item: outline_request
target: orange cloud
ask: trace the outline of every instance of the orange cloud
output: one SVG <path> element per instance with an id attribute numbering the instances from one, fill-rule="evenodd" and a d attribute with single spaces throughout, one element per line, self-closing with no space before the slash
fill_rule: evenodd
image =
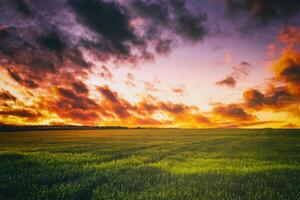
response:
<path id="1" fill-rule="evenodd" d="M 123 99 L 118 96 L 117 92 L 111 91 L 111 90 L 106 84 L 105 86 L 99 87 L 98 86 L 98 90 L 102 95 L 105 98 L 103 103 L 107 106 L 109 106 L 105 109 L 110 108 L 118 117 L 123 118 L 127 118 L 131 116 L 129 110 L 133 108 L 130 103 Z"/>
<path id="2" fill-rule="evenodd" d="M 56 94 L 53 98 L 49 99 L 44 99 L 40 104 L 40 109 L 44 109 L 56 114 L 63 119 L 67 119 L 71 120 L 76 123 L 87 125 L 96 125 L 99 121 L 101 116 L 102 110 L 101 106 L 96 101 L 92 99 L 88 96 L 89 92 L 88 88 L 84 83 L 80 82 L 76 82 L 71 85 L 71 88 L 66 88 L 60 87 L 55 89 Z"/>
<path id="3" fill-rule="evenodd" d="M 271 79 L 269 84 L 272 85 L 267 90 L 262 92 L 257 89 L 249 89 L 245 91 L 243 95 L 244 99 L 244 105 L 248 108 L 254 110 L 268 110 L 292 113 L 300 117 L 300 111 L 299 107 L 300 99 L 300 53 L 299 49 L 300 45 L 300 29 L 293 27 L 288 27 L 280 32 L 278 36 L 278 41 L 285 45 L 281 48 L 281 53 L 276 61 L 273 62 L 274 77 Z"/>
<path id="4" fill-rule="evenodd" d="M 61 71 L 60 75 L 52 76 L 45 73 L 45 77 L 49 78 L 49 82 L 44 81 L 41 76 L 35 77 L 34 71 L 20 71 L 15 67 L 7 69 L 8 74 L 10 78 L 25 87 L 30 88 L 30 91 L 34 91 L 28 81 L 32 77 L 39 89 L 43 89 L 43 94 L 35 100 L 37 107 L 33 108 L 18 101 L 17 97 L 5 90 L 0 90 L 0 100 L 5 103 L 0 104 L 0 119 L 4 122 L 8 119 L 13 119 L 17 122 L 24 123 L 31 122 L 40 123 L 48 117 L 49 124 L 53 116 L 58 117 L 52 120 L 60 122 L 81 124 L 84 125 L 100 125 L 145 126 L 202 127 L 237 127 L 260 126 L 271 124 L 277 122 L 265 121 L 259 121 L 255 115 L 257 111 L 267 110 L 276 112 L 281 111 L 295 114 L 300 117 L 299 101 L 300 97 L 300 54 L 297 48 L 298 39 L 291 39 L 281 36 L 280 42 L 287 44 L 282 49 L 280 56 L 277 61 L 274 61 L 274 77 L 270 81 L 270 87 L 263 91 L 251 88 L 243 92 L 243 101 L 225 105 L 221 103 L 214 106 L 212 110 L 205 113 L 201 112 L 198 107 L 181 103 L 175 103 L 171 101 L 163 101 L 156 97 L 152 96 L 144 96 L 142 100 L 136 103 L 132 103 L 113 90 L 107 85 L 97 87 L 98 94 L 93 97 L 90 93 L 91 88 L 85 83 L 86 72 L 82 69 L 78 71 Z M 218 85 L 226 85 L 230 87 L 235 87 L 237 79 L 248 74 L 252 67 L 248 62 L 243 62 L 232 68 L 232 73 L 224 80 L 217 82 Z M 144 82 L 147 91 L 156 91 L 160 81 L 156 79 L 152 82 Z M 129 72 L 126 78 L 128 85 L 134 86 L 135 77 Z M 171 88 L 174 93 L 182 94 L 186 90 L 185 86 L 181 85 L 179 87 Z M 50 87 L 48 86 L 59 85 L 56 87 Z M 49 91 L 53 95 L 47 95 Z"/>
<path id="5" fill-rule="evenodd" d="M 231 104 L 227 105 L 218 105 L 214 107 L 213 111 L 214 113 L 223 117 L 239 121 L 251 121 L 255 120 L 255 116 L 252 115 L 246 112 L 240 105 L 236 104 Z"/>
<path id="6" fill-rule="evenodd" d="M 275 73 L 275 79 L 281 81 L 286 84 L 293 93 L 300 93 L 300 52 L 294 49 L 287 49 L 285 50 L 284 50 L 281 56 L 275 63 L 273 68 Z"/>
<path id="7" fill-rule="evenodd" d="M 291 123 L 288 123 L 281 128 L 284 128 L 293 129 L 294 128 L 298 128 L 300 127 L 295 124 Z"/>
<path id="8" fill-rule="evenodd" d="M 298 27 L 292 26 L 288 26 L 280 31 L 280 32 L 277 36 L 278 41 L 286 45 L 286 48 L 290 49 L 295 47 L 295 46 L 300 44 L 300 37 L 299 32 L 300 34 L 300 29 Z"/>
<path id="9" fill-rule="evenodd" d="M 257 109 L 259 110 L 265 108 L 279 109 L 285 107 L 289 106 L 292 104 L 296 103 L 300 99 L 299 98 L 295 96 L 288 91 L 286 87 L 275 87 L 277 88 L 272 88 L 270 89 L 264 94 L 259 91 L 255 89 L 250 89 L 244 92 L 244 99 L 246 104 L 248 108 Z"/>
<path id="10" fill-rule="evenodd" d="M 37 121 L 41 116 L 42 118 L 42 114 L 38 112 L 32 110 L 26 109 L 15 109 L 6 107 L 6 109 L 1 111 L 0 112 L 0 116 L 5 117 L 17 117 L 23 119 L 24 119 L 28 122 L 32 122 Z"/>
<path id="11" fill-rule="evenodd" d="M 208 118 L 200 114 L 195 115 L 194 117 L 198 123 L 203 124 L 208 126 L 212 126 L 213 124 L 213 122 Z"/>
<path id="12" fill-rule="evenodd" d="M 5 101 L 3 102 L 8 101 L 15 101 L 18 99 L 16 97 L 9 92 L 4 90 L 0 90 L 0 100 Z"/>
<path id="13" fill-rule="evenodd" d="M 136 124 L 142 126 L 161 126 L 170 125 L 173 123 L 170 121 L 166 121 L 158 120 L 149 118 L 147 119 L 148 118 L 143 119 L 140 118 L 136 119 Z"/>

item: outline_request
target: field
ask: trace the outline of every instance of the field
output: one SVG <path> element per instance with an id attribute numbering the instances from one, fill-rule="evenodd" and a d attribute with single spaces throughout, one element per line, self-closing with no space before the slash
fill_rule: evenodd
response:
<path id="1" fill-rule="evenodd" d="M 155 199 L 181 199 L 185 200 L 196 199 L 202 200 L 226 199 L 296 200 L 300 200 L 300 130 L 274 130 L 268 129 L 260 130 L 218 129 L 204 130 L 166 129 L 133 129 L 131 130 L 118 130 L 40 131 L 0 133 L 0 199 L 138 199 L 142 200 Z"/>

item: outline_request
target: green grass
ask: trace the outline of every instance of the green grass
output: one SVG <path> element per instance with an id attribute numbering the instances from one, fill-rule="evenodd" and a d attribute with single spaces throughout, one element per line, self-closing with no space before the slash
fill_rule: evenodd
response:
<path id="1" fill-rule="evenodd" d="M 232 130 L 228 129 L 204 130 L 148 129 L 138 129 L 136 130 L 53 131 L 5 133 L 0 133 L 0 199 L 138 199 L 142 200 L 153 199 L 181 199 L 185 200 L 194 199 L 229 199 L 296 200 L 300 199 L 300 130 Z"/>

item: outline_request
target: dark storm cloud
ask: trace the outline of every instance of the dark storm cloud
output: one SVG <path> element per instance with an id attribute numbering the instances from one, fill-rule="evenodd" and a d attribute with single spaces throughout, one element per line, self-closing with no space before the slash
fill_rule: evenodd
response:
<path id="1" fill-rule="evenodd" d="M 113 48 L 120 52 L 120 53 L 129 54 L 129 47 L 125 43 L 126 41 L 135 43 L 138 40 L 129 24 L 129 15 L 123 14 L 120 8 L 116 3 L 112 2 L 109 3 L 95 0 L 69 0 L 68 3 L 74 10 L 76 12 L 78 21 L 84 25 L 89 27 L 109 41 Z"/>
<path id="2" fill-rule="evenodd" d="M 202 39 L 207 33 L 207 31 L 203 24 L 206 20 L 207 17 L 205 13 L 198 13 L 194 14 L 187 8 L 186 1 L 182 0 L 178 0 L 148 1 L 141 1 L 133 0 L 131 4 L 134 11 L 139 15 L 150 21 L 151 25 L 149 26 L 148 37 L 155 37 L 160 32 L 166 29 L 172 32 L 176 35 L 184 39 L 191 41 L 197 41 Z"/>
<path id="3" fill-rule="evenodd" d="M 79 76 L 88 74 L 95 65 L 89 61 L 107 61 L 111 59 L 115 62 L 128 62 L 134 65 L 143 60 L 153 60 L 156 54 L 168 54 L 173 49 L 172 44 L 179 39 L 196 42 L 200 40 L 206 35 L 207 31 L 203 25 L 207 16 L 203 13 L 192 13 L 187 7 L 185 1 L 181 0 L 172 1 L 168 0 L 162 1 L 130 1 L 123 3 L 112 1 L 90 0 L 46 0 L 42 1 L 26 0 L 13 0 L 11 1 L 1 1 L 0 8 L 1 15 L 0 22 L 0 64 L 6 68 L 11 77 L 22 86 L 32 89 L 49 87 L 54 84 L 56 85 L 71 84 L 66 78 L 60 79 L 67 73 Z M 143 23 L 143 33 L 139 33 L 142 28 L 133 22 L 141 19 Z M 88 60 L 86 55 L 93 59 Z"/>
<path id="4" fill-rule="evenodd" d="M 168 39 L 164 40 L 160 40 L 158 41 L 156 46 L 155 47 L 155 51 L 159 54 L 166 54 L 170 53 L 171 49 L 172 40 L 171 39 Z"/>
<path id="5" fill-rule="evenodd" d="M 62 40 L 58 34 L 54 32 L 51 32 L 49 33 L 38 37 L 37 40 L 40 45 L 44 46 L 49 49 L 54 51 L 61 52 L 66 46 L 66 44 Z"/>
<path id="6" fill-rule="evenodd" d="M 31 13 L 31 11 L 28 4 L 26 0 L 11 0 L 11 4 L 21 13 L 24 15 L 30 15 Z"/>
<path id="7" fill-rule="evenodd" d="M 249 19 L 253 21 L 259 25 L 263 25 L 280 20 L 281 21 L 285 21 L 296 14 L 300 12 L 300 2 L 297 0 L 225 0 L 227 7 L 227 14 L 233 17 L 237 17 L 239 13 L 240 14 L 246 13 L 249 17 Z"/>
<path id="8" fill-rule="evenodd" d="M 170 3 L 174 10 L 175 16 L 175 31 L 182 35 L 184 37 L 190 40 L 195 41 L 196 41 L 203 38 L 206 33 L 206 31 L 202 23 L 206 20 L 207 16 L 205 15 L 207 14 L 199 13 L 196 15 L 192 15 L 186 7 L 185 1 L 181 0 L 171 0 Z"/>
<path id="9" fill-rule="evenodd" d="M 145 18 L 156 20 L 158 24 L 164 25 L 168 25 L 170 20 L 170 18 L 168 14 L 169 12 L 167 4 L 166 6 L 166 1 L 156 2 L 158 1 L 143 1 L 136 0 L 132 1 L 131 5 L 137 13 L 139 15 Z"/>

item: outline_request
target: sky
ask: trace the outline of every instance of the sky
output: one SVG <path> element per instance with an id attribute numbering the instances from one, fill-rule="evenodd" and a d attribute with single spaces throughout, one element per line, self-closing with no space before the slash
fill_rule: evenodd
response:
<path id="1" fill-rule="evenodd" d="M 0 0 L 0 125 L 80 125 L 103 126 L 200 128 L 298 128 L 300 124 L 300 1 L 294 0 L 134 0 Z"/>

